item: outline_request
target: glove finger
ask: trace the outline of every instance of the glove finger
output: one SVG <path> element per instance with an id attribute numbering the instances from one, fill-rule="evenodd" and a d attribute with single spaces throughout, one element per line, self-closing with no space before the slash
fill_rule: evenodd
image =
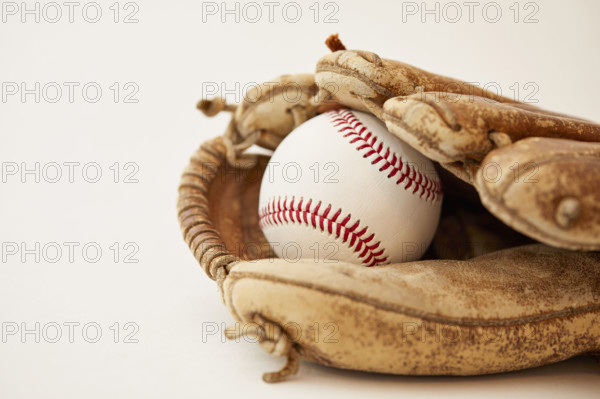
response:
<path id="1" fill-rule="evenodd" d="M 260 135 L 257 144 L 265 148 L 273 149 L 281 142 L 284 137 L 296 127 L 298 123 L 315 116 L 318 104 L 313 102 L 313 98 L 317 93 L 317 87 L 314 81 L 314 74 L 297 74 L 295 75 L 284 75 L 270 81 L 251 87 L 246 93 L 243 101 L 237 108 L 235 115 L 236 130 L 243 139 L 258 131 Z M 302 120 L 298 120 L 293 109 L 299 110 L 303 116 Z"/>
<path id="2" fill-rule="evenodd" d="M 577 118 L 547 111 L 525 104 L 510 104 L 500 103 L 486 98 L 445 93 L 430 92 L 410 96 L 393 98 L 386 102 L 384 106 L 383 117 L 389 130 L 431 159 L 438 161 L 458 176 L 468 181 L 486 154 L 499 144 L 504 145 L 532 136 L 565 138 L 584 141 L 600 141 L 600 125 Z"/>
<path id="3" fill-rule="evenodd" d="M 502 102 L 515 102 L 512 99 L 500 96 L 493 92 L 488 91 L 460 80 L 432 73 L 398 61 L 383 59 L 376 54 L 368 51 L 352 50 L 335 51 L 323 57 L 317 62 L 315 80 L 320 89 L 327 91 L 340 103 L 352 108 L 373 113 L 379 117 L 385 101 L 393 97 L 409 95 L 420 92 L 435 91 L 466 94 L 485 97 Z"/>
<path id="4" fill-rule="evenodd" d="M 543 138 L 528 138 L 509 146 L 494 150 L 485 158 L 477 175 L 475 184 L 483 204 L 500 219 L 513 228 L 535 239 L 550 245 L 571 249 L 584 250 L 600 250 L 600 190 L 598 186 L 600 179 L 600 143 L 587 143 L 561 139 Z"/>

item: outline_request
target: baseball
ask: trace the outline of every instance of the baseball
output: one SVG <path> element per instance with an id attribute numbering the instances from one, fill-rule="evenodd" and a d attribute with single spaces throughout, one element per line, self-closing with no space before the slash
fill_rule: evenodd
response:
<path id="1" fill-rule="evenodd" d="M 291 260 L 310 258 L 327 262 L 343 261 L 370 266 L 416 260 L 421 257 L 431 242 L 439 221 L 442 199 L 441 183 L 431 161 L 389 132 L 381 121 L 369 114 L 348 109 L 342 109 L 321 114 L 300 125 L 281 142 L 270 159 L 261 183 L 259 202 L 259 224 L 265 236 L 278 257 Z"/>

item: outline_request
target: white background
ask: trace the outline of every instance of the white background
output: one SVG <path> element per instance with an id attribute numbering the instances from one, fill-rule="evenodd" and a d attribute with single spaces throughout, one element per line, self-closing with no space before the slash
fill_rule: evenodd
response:
<path id="1" fill-rule="evenodd" d="M 318 2 L 319 15 L 315 17 L 315 1 L 297 2 L 303 16 L 294 24 L 294 8 L 282 13 L 285 2 L 278 3 L 270 23 L 267 7 L 261 2 L 262 19 L 252 24 L 256 11 L 238 6 L 239 23 L 235 14 L 222 15 L 222 2 L 212 3 L 218 13 L 203 16 L 204 1 L 137 1 L 133 6 L 121 1 L 117 24 L 111 1 L 99 2 L 103 17 L 96 23 L 87 22 L 81 13 L 85 2 L 78 3 L 70 23 L 67 6 L 61 5 L 62 19 L 52 24 L 56 9 L 40 7 L 40 22 L 31 14 L 22 22 L 22 4 L 13 16 L 10 2 L 0 2 L 6 12 L 0 25 L 0 81 L 5 84 L 0 109 L 0 160 L 5 170 L 17 164 L 18 174 L 5 176 L 0 185 L 0 243 L 35 244 L 78 242 L 72 263 L 64 245 L 62 257 L 52 264 L 55 252 L 28 255 L 4 253 L 0 267 L 0 320 L 5 329 L 11 326 L 46 329 L 38 344 L 34 334 L 4 335 L 0 347 L 0 398 L 215 397 L 238 395 L 249 397 L 396 397 L 413 395 L 471 397 L 596 397 L 600 390 L 599 365 L 588 356 L 537 369 L 500 375 L 464 378 L 422 378 L 376 375 L 336 370 L 303 362 L 298 376 L 285 384 L 267 385 L 261 381 L 261 372 L 279 369 L 283 360 L 270 357 L 253 342 L 222 342 L 220 327 L 233 321 L 220 301 L 215 284 L 206 277 L 189 252 L 180 235 L 175 208 L 179 176 L 191 153 L 203 140 L 222 133 L 229 117 L 204 118 L 194 106 L 216 86 L 230 92 L 225 96 L 234 103 L 248 83 L 269 80 L 283 73 L 313 72 L 317 59 L 328 52 L 322 41 L 336 31 L 348 47 L 368 50 L 442 74 L 480 83 L 496 82 L 509 97 L 520 87 L 520 99 L 532 91 L 530 81 L 539 89 L 532 98 L 542 106 L 598 121 L 600 78 L 599 27 L 600 3 L 593 1 L 536 1 L 534 6 L 517 3 L 520 12 L 516 23 L 513 1 L 498 2 L 503 17 L 494 24 L 495 10 L 482 11 L 486 1 L 480 1 L 470 22 L 467 8 L 460 0 L 462 16 L 455 24 L 456 11 L 439 3 L 439 23 L 431 13 L 422 23 L 420 1 L 416 15 L 403 14 L 403 2 L 357 1 Z M 96 104 L 83 97 L 81 87 L 90 81 L 102 87 L 102 95 Z M 5 92 L 24 82 L 30 90 L 39 81 L 41 99 Z M 103 173 L 98 183 L 86 182 L 81 167 L 94 161 Z M 91 242 L 101 247 L 103 254 L 95 264 L 83 257 L 82 246 Z M 21 176 L 22 166 L 34 169 L 36 162 L 48 173 L 37 183 L 34 175 Z M 138 343 L 124 343 L 126 322 L 136 323 Z M 103 331 L 98 343 L 85 342 L 94 337 L 94 329 L 82 336 L 85 323 L 96 323 Z M 124 263 L 125 243 L 137 244 L 136 263 Z M 136 183 L 124 183 L 126 162 L 137 165 Z M 52 81 L 63 87 L 62 99 L 51 103 L 57 92 L 41 89 Z M 63 177 L 56 184 L 47 181 L 55 177 L 54 161 L 62 166 Z M 79 162 L 71 183 L 64 162 Z M 135 104 L 122 101 L 132 87 L 138 87 Z M 65 322 L 80 323 L 70 343 Z M 78 82 L 72 104 L 64 82 Z M 62 336 L 57 343 L 48 342 L 56 335 L 51 323 L 62 325 Z M 123 17 L 136 10 L 137 23 L 123 23 Z M 116 103 L 111 86 L 116 82 L 121 89 Z M 218 327 L 218 335 L 203 335 L 203 329 Z M 119 162 L 118 184 L 110 166 Z M 118 259 L 110 248 L 116 241 L 120 247 Z M 536 23 L 522 22 L 534 10 Z M 111 326 L 120 322 L 117 343 Z M 88 7 L 86 17 L 94 19 L 94 9 Z M 329 13 L 338 22 L 323 22 Z"/>

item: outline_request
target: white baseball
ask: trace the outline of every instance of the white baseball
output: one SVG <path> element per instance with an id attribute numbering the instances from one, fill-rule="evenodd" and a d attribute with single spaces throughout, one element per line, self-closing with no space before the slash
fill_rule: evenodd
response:
<path id="1" fill-rule="evenodd" d="M 347 109 L 320 114 L 300 125 L 280 143 L 270 160 L 262 180 L 259 202 L 259 224 L 277 256 L 290 259 L 313 258 L 328 261 L 343 261 L 371 266 L 415 260 L 421 257 L 431 242 L 439 221 L 442 198 L 441 184 L 432 162 L 388 131 L 383 123 L 370 114 Z"/>

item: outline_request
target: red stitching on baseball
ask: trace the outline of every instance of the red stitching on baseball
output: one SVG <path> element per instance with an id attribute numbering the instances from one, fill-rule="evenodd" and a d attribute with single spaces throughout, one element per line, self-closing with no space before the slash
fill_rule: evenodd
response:
<path id="1" fill-rule="evenodd" d="M 301 197 L 299 202 L 295 204 L 295 196 L 288 202 L 287 196 L 283 199 L 279 196 L 269 200 L 259 211 L 259 224 L 262 230 L 267 224 L 273 226 L 285 224 L 293 223 L 301 224 L 318 229 L 331 235 L 335 234 L 336 239 L 342 237 L 342 243 L 348 243 L 349 248 L 353 250 L 366 266 L 373 266 L 382 264 L 388 260 L 388 256 L 384 254 L 384 249 L 380 247 L 380 242 L 372 243 L 374 237 L 374 233 L 363 239 L 368 227 L 361 227 L 358 219 L 349 228 L 347 225 L 351 219 L 351 214 L 347 215 L 341 222 L 336 222 L 342 212 L 341 207 L 329 218 L 332 207 L 330 203 L 320 216 L 318 212 L 322 204 L 320 200 L 311 210 L 313 200 L 309 198 L 303 210 L 304 197 Z"/>
<path id="2" fill-rule="evenodd" d="M 397 185 L 406 181 L 404 188 L 408 190 L 413 186 L 412 193 L 415 194 L 420 190 L 419 198 L 426 194 L 425 200 L 435 201 L 441 199 L 442 191 L 441 183 L 424 175 L 415 167 L 403 162 L 402 158 L 395 153 L 390 153 L 389 147 L 383 152 L 384 145 L 382 141 L 377 142 L 378 138 L 365 126 L 358 119 L 351 110 L 346 109 L 329 111 L 328 115 L 333 124 L 344 137 L 350 138 L 350 144 L 358 143 L 357 151 L 367 150 L 362 156 L 367 159 L 376 153 L 376 158 L 370 163 L 374 165 L 384 160 L 385 164 L 378 169 L 382 172 L 385 171 L 391 167 L 392 169 L 386 177 L 393 178 L 398 172 L 401 175 L 396 182 Z M 391 154 L 392 160 L 388 160 Z"/>

